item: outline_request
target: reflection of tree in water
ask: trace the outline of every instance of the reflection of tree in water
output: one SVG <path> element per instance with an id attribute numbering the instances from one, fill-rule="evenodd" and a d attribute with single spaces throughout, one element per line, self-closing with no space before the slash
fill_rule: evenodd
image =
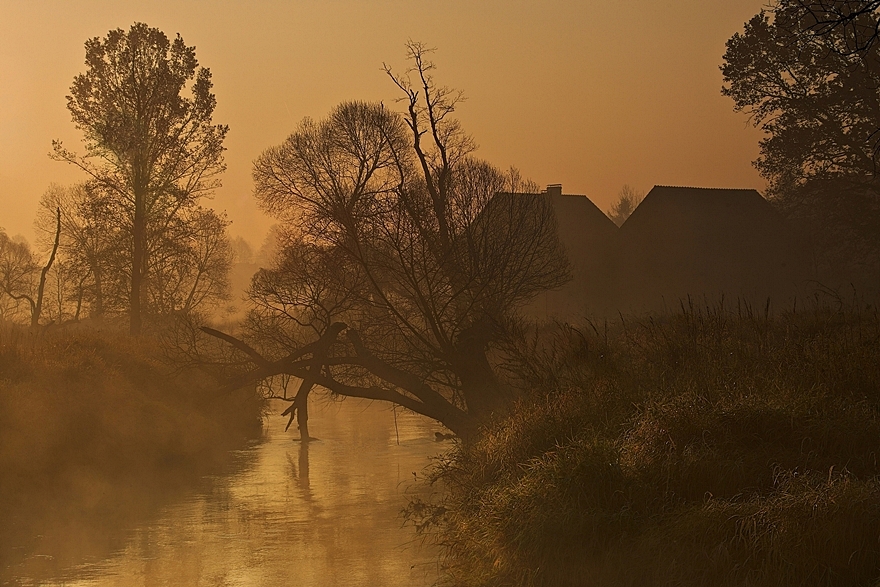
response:
<path id="1" fill-rule="evenodd" d="M 298 462 L 295 464 L 290 453 L 286 455 L 289 463 L 292 477 L 296 480 L 297 486 L 303 491 L 303 498 L 307 501 L 311 501 L 313 497 L 310 484 L 309 475 L 309 450 L 310 442 L 299 442 Z"/>
<path id="2" fill-rule="evenodd" d="M 440 447 L 430 438 L 436 426 L 411 414 L 399 414 L 400 445 L 396 444 L 392 411 L 372 403 L 317 401 L 312 409 L 323 433 L 321 442 L 301 443 L 283 432 L 284 422 L 269 418 L 263 439 L 232 455 L 236 465 L 226 474 L 209 478 L 197 487 L 166 492 L 162 501 L 155 501 L 153 513 L 114 527 L 107 519 L 87 536 L 82 534 L 83 545 L 106 531 L 115 538 L 111 546 L 52 570 L 52 561 L 35 560 L 31 568 L 0 569 L 0 583 L 56 585 L 78 581 L 87 584 L 132 585 L 238 585 L 245 576 L 255 585 L 315 585 L 345 587 L 357 585 L 412 586 L 434 584 L 437 579 L 435 551 L 418 547 L 410 528 L 403 528 L 400 515 L 412 471 L 420 470 Z M 158 478 L 141 484 L 143 492 L 174 481 Z M 79 539 L 68 522 L 63 539 L 72 544 Z M 0 511 L 0 537 L 7 520 Z"/>

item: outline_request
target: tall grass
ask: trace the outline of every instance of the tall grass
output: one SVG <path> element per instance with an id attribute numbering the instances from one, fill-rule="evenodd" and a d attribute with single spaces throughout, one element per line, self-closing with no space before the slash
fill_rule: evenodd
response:
<path id="1" fill-rule="evenodd" d="M 438 463 L 433 475 L 450 489 L 444 504 L 412 504 L 409 517 L 445 547 L 449 582 L 455 585 L 750 585 L 876 585 L 880 576 L 880 322 L 876 309 L 821 307 L 776 315 L 750 310 L 686 306 L 678 313 L 580 328 L 560 327 L 543 332 L 521 350 L 520 377 L 530 390 L 508 415 L 489 426 L 480 442 L 460 447 Z"/>

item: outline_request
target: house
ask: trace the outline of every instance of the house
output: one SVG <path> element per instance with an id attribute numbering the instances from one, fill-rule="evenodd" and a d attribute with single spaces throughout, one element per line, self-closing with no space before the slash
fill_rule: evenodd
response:
<path id="1" fill-rule="evenodd" d="M 613 287 L 618 307 L 632 311 L 678 308 L 680 300 L 688 298 L 715 303 L 722 295 L 732 304 L 742 300 L 763 307 L 769 297 L 778 305 L 793 297 L 806 276 L 806 265 L 783 218 L 756 190 L 655 186 L 617 232 L 611 254 L 614 266 Z"/>
<path id="2" fill-rule="evenodd" d="M 572 269 L 572 280 L 562 288 L 540 294 L 522 312 L 529 317 L 576 320 L 586 316 L 598 317 L 678 308 L 681 301 L 689 298 L 699 303 L 716 304 L 723 295 L 729 307 L 743 301 L 762 309 L 769 297 L 776 306 L 790 303 L 806 280 L 808 263 L 780 214 L 756 190 L 655 186 L 619 229 L 587 196 L 563 194 L 561 185 L 550 185 L 544 193 L 531 195 L 549 199 L 556 214 L 559 238 L 565 249 Z"/>
<path id="3" fill-rule="evenodd" d="M 560 289 L 540 293 L 524 310 L 525 315 L 540 318 L 570 318 L 584 315 L 600 301 L 604 302 L 610 293 L 608 288 L 612 283 L 610 248 L 618 228 L 590 199 L 583 195 L 563 194 L 561 184 L 551 184 L 540 194 L 529 195 L 548 199 L 555 213 L 559 237 L 570 263 L 572 280 Z"/>

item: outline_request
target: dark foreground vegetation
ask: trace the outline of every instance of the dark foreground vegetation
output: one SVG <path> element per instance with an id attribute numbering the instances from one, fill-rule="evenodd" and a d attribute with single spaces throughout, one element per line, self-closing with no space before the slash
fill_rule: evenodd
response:
<path id="1" fill-rule="evenodd" d="M 82 544 L 89 541 L 103 542 L 118 527 L 150 510 L 170 496 L 197 483 L 200 477 L 228 465 L 230 449 L 242 446 L 247 439 L 260 433 L 262 404 L 251 389 L 218 396 L 216 381 L 198 372 L 176 370 L 163 360 L 160 344 L 148 335 L 136 339 L 106 328 L 102 330 L 80 325 L 36 331 L 6 324 L 0 327 L 0 521 L 0 577 L 35 545 L 36 536 L 41 535 L 42 548 L 54 552 L 59 569 L 86 554 L 101 554 L 102 544 Z"/>
<path id="2" fill-rule="evenodd" d="M 880 463 L 880 317 L 875 309 L 818 309 L 767 316 L 750 311 L 690 308 L 672 315 L 597 327 L 557 328 L 540 333 L 533 348 L 524 349 L 525 367 L 519 374 L 531 389 L 508 416 L 493 423 L 479 442 L 461 446 L 435 466 L 434 474 L 450 491 L 443 504 L 413 503 L 408 516 L 446 547 L 449 576 L 454 585 L 875 585 L 880 573 Z"/>

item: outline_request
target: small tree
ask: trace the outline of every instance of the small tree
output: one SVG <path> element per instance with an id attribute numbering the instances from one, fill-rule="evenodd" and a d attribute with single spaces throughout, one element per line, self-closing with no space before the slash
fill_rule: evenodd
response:
<path id="1" fill-rule="evenodd" d="M 151 267 L 150 253 L 156 249 L 149 240 L 161 240 L 169 229 L 197 205 L 199 198 L 211 192 L 220 185 L 219 176 L 225 168 L 223 161 L 223 143 L 228 127 L 211 123 L 215 102 L 209 69 L 198 67 L 194 47 L 187 47 L 179 35 L 170 43 L 164 32 L 137 22 L 127 32 L 121 29 L 111 30 L 104 39 L 94 38 L 86 42 L 86 72 L 76 77 L 67 100 L 75 124 L 85 135 L 86 157 L 79 157 L 54 141 L 54 158 L 74 164 L 85 171 L 101 188 L 113 194 L 124 210 L 130 231 L 130 330 L 132 334 L 140 333 L 146 281 Z"/>
<path id="2" fill-rule="evenodd" d="M 20 306 L 27 301 L 28 305 L 27 315 L 32 317 L 35 306 L 36 276 L 39 269 L 27 242 L 12 240 L 6 233 L 0 230 L 0 293 L 12 303 L 4 309 L 4 317 L 11 317 L 20 316 Z"/>
<path id="3" fill-rule="evenodd" d="M 229 298 L 229 274 L 232 264 L 233 254 L 226 230 L 230 222 L 223 215 L 219 215 L 212 210 L 197 206 L 169 224 L 161 239 L 153 239 L 150 244 L 151 274 L 147 287 L 150 308 L 160 314 L 205 310 Z"/>
<path id="4" fill-rule="evenodd" d="M 611 220 L 619 227 L 625 222 L 645 196 L 644 192 L 640 192 L 628 185 L 624 185 L 618 194 L 618 198 L 609 210 L 608 214 Z"/>
<path id="5" fill-rule="evenodd" d="M 16 242 L 8 238 L 4 232 L 0 231 L 0 290 L 16 302 L 26 301 L 30 309 L 30 326 L 35 329 L 39 324 L 43 306 L 46 281 L 55 259 L 59 245 L 61 230 L 60 210 L 56 210 L 56 226 L 53 246 L 46 264 L 39 272 L 39 280 L 35 282 L 38 267 L 28 245 L 24 242 Z"/>
<path id="6" fill-rule="evenodd" d="M 109 310 L 120 310 L 121 303 L 127 296 L 125 292 L 127 277 L 125 256 L 119 253 L 125 250 L 125 235 L 120 228 L 125 225 L 120 209 L 112 195 L 107 193 L 95 182 L 88 182 L 67 187 L 55 184 L 51 185 L 41 198 L 36 223 L 42 242 L 42 248 L 48 249 L 53 236 L 55 211 L 60 210 L 62 231 L 59 253 L 64 259 L 67 280 L 72 282 L 77 309 L 77 317 L 84 301 L 90 306 L 92 318 L 99 319 Z"/>

